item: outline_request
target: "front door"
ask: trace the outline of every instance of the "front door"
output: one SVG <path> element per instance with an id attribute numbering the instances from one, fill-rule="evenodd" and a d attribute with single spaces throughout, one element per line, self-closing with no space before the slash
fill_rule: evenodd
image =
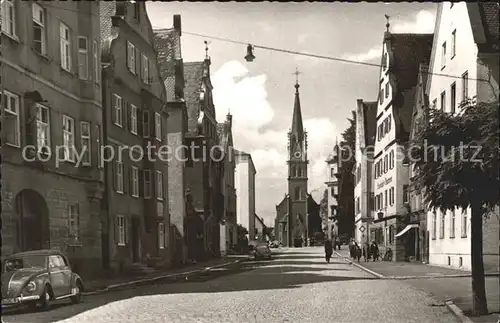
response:
<path id="1" fill-rule="evenodd" d="M 140 261 L 139 248 L 139 237 L 140 223 L 139 219 L 134 218 L 132 219 L 131 234 L 131 238 L 132 256 L 132 260 L 135 264 L 136 263 Z"/>

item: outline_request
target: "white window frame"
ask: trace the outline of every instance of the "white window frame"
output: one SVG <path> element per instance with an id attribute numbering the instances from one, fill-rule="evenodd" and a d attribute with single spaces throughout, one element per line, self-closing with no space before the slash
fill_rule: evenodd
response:
<path id="1" fill-rule="evenodd" d="M 159 141 L 163 140 L 162 139 L 161 133 L 162 129 L 161 118 L 161 114 L 157 112 L 155 112 L 155 138 Z"/>
<path id="2" fill-rule="evenodd" d="M 122 97 L 116 94 L 114 94 L 115 100 L 115 104 L 113 109 L 114 115 L 114 124 L 119 127 L 123 127 L 123 102 Z"/>
<path id="3" fill-rule="evenodd" d="M 136 48 L 134 44 L 133 44 L 129 41 L 127 41 L 127 67 L 131 73 L 136 74 Z"/>
<path id="4" fill-rule="evenodd" d="M 16 10 L 15 1 L 3 0 L 1 4 L 1 8 L 2 20 L 1 29 L 3 33 L 16 39 L 17 39 L 17 32 L 16 23 L 17 25 L 16 16 Z"/>
<path id="5" fill-rule="evenodd" d="M 14 121 L 16 130 L 15 128 L 13 135 L 14 142 L 9 142 L 7 137 L 3 141 L 6 145 L 14 147 L 20 148 L 21 144 L 20 129 L 20 97 L 13 93 L 6 91 L 3 92 L 4 100 L 4 112 L 3 121 L 4 125 L 8 118 L 16 119 Z M 14 104 L 14 106 L 11 105 Z"/>
<path id="6" fill-rule="evenodd" d="M 158 200 L 163 200 L 163 173 L 160 171 L 156 171 L 155 180 L 155 186 L 156 184 L 155 190 L 157 197 Z"/>
<path id="7" fill-rule="evenodd" d="M 64 114 L 62 118 L 63 122 L 63 132 L 64 154 L 64 161 L 75 162 L 75 119 Z"/>
<path id="8" fill-rule="evenodd" d="M 126 220 L 125 216 L 121 215 L 117 215 L 116 217 L 117 223 L 116 222 L 117 230 L 117 234 L 118 236 L 116 237 L 117 241 L 117 244 L 120 246 L 125 246 L 126 244 L 125 230 L 126 228 Z"/>
<path id="9" fill-rule="evenodd" d="M 124 181 L 123 177 L 124 173 L 123 165 L 123 161 L 120 160 L 116 160 L 115 165 L 115 182 L 116 192 L 122 194 L 124 193 Z"/>
<path id="10" fill-rule="evenodd" d="M 36 137 L 37 139 L 37 149 L 39 152 L 43 152 L 44 148 L 51 148 L 50 123 L 50 111 L 48 107 L 42 105 L 37 103 L 36 106 L 37 115 L 36 119 L 37 133 Z M 44 116 L 43 111 L 45 111 L 47 119 L 45 121 L 43 117 Z"/>
<path id="11" fill-rule="evenodd" d="M 131 104 L 130 106 L 131 106 L 130 114 L 131 114 L 130 118 L 131 122 L 131 130 L 130 128 L 131 133 L 137 135 L 138 133 L 138 128 L 137 117 L 138 109 L 135 105 Z"/>
<path id="12" fill-rule="evenodd" d="M 61 22 L 60 23 L 60 52 L 61 64 L 61 68 L 69 72 L 71 72 L 71 32 L 68 26 Z M 66 34 L 67 31 L 67 36 Z"/>
<path id="13" fill-rule="evenodd" d="M 164 249 L 165 247 L 165 225 L 163 222 L 159 222 L 158 225 L 158 241 L 159 249 Z"/>
<path id="14" fill-rule="evenodd" d="M 469 84 L 468 75 L 468 71 L 467 71 L 463 73 L 461 78 L 462 80 L 462 101 L 465 101 L 468 97 L 468 88 Z"/>
<path id="15" fill-rule="evenodd" d="M 40 35 L 41 38 L 39 42 L 40 42 L 40 50 L 39 54 L 44 55 L 46 54 L 46 40 L 45 17 L 45 9 L 36 3 L 33 3 L 32 6 L 33 34 L 34 35 L 35 35 L 34 29 L 35 31 L 35 26 L 41 30 Z M 35 48 L 35 43 L 37 43 L 37 41 L 35 41 L 34 36 L 33 36 L 33 49 L 37 52 L 38 52 Z M 42 17 L 42 19 L 39 18 Z"/>
<path id="16" fill-rule="evenodd" d="M 456 212 L 454 208 L 452 211 L 451 209 L 450 220 L 450 238 L 455 238 L 456 220 Z"/>
<path id="17" fill-rule="evenodd" d="M 82 165 L 85 166 L 91 166 L 91 123 L 86 121 L 81 121 L 80 124 L 81 150 L 82 148 Z M 87 129 L 87 131 L 84 131 L 85 126 Z M 85 147 L 87 147 L 86 150 L 85 149 L 84 151 Z"/>
<path id="18" fill-rule="evenodd" d="M 78 36 L 77 40 L 78 44 L 78 74 L 80 79 L 83 80 L 88 80 L 90 79 L 89 70 L 88 47 L 89 49 L 88 38 L 84 36 Z M 80 43 L 83 39 L 85 42 L 85 48 L 81 48 Z"/>
<path id="19" fill-rule="evenodd" d="M 95 39 L 93 42 L 93 50 L 94 70 L 94 80 L 96 84 L 100 84 L 100 67 L 101 69 L 99 62 L 99 50 L 98 43 Z"/>
<path id="20" fill-rule="evenodd" d="M 446 65 L 447 46 L 446 41 L 442 43 L 441 48 L 441 68 L 443 69 Z"/>
<path id="21" fill-rule="evenodd" d="M 462 210 L 461 221 L 461 238 L 467 238 L 468 232 L 467 233 L 468 221 L 468 215 L 466 210 Z"/>
<path id="22" fill-rule="evenodd" d="M 151 170 L 149 169 L 145 169 L 143 172 L 143 182 L 144 194 L 144 198 L 147 199 L 151 198 L 152 185 L 151 176 Z"/>
<path id="23" fill-rule="evenodd" d="M 143 52 L 141 55 L 141 76 L 142 80 L 145 84 L 149 84 L 149 59 Z"/>
<path id="24" fill-rule="evenodd" d="M 440 239 L 444 239 L 445 237 L 445 228 L 446 216 L 446 212 L 440 212 Z"/>
<path id="25" fill-rule="evenodd" d="M 138 167 L 134 166 L 132 166 L 131 169 L 131 195 L 134 197 L 139 197 L 139 171 Z"/>
<path id="26" fill-rule="evenodd" d="M 143 127 L 143 138 L 150 138 L 150 111 L 148 110 L 144 110 L 142 111 L 143 115 L 142 121 Z"/>
<path id="27" fill-rule="evenodd" d="M 434 212 L 432 214 L 432 223 L 433 221 L 432 230 L 432 239 L 436 239 L 437 235 L 437 214 L 438 213 Z"/>
<path id="28" fill-rule="evenodd" d="M 68 206 L 68 220 L 69 238 L 74 238 L 77 242 L 79 239 L 79 208 L 78 203 L 70 203 Z"/>
<path id="29" fill-rule="evenodd" d="M 456 30 L 455 28 L 452 32 L 451 37 L 451 59 L 453 59 L 456 55 Z"/>

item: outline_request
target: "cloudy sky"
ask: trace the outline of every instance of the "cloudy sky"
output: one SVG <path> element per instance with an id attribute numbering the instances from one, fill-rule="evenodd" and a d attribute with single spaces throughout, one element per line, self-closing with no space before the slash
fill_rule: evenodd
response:
<path id="1" fill-rule="evenodd" d="M 202 61 L 205 54 L 204 40 L 209 41 L 209 53 L 212 62 L 211 76 L 214 87 L 214 99 L 218 121 L 223 121 L 229 110 L 233 116 L 233 134 L 236 148 L 251 153 L 257 170 L 256 181 L 256 212 L 270 226 L 274 224 L 275 205 L 281 201 L 287 189 L 287 151 L 287 132 L 290 128 L 294 98 L 295 68 L 299 69 L 301 103 L 304 121 L 309 141 L 309 190 L 318 202 L 325 187 L 326 169 L 324 161 L 334 145 L 335 140 L 348 125 L 347 119 L 355 107 L 357 99 L 376 100 L 378 91 L 378 68 L 307 57 L 255 48 L 256 61 L 249 63 L 245 62 L 246 45 L 182 34 L 182 55 L 185 62 Z M 390 15 L 391 32 L 433 33 L 437 4 L 430 3 L 373 4 L 361 3 L 354 4 L 342 3 L 229 3 L 147 2 L 149 17 L 154 28 L 172 28 L 174 14 L 182 14 L 182 31 L 239 41 L 256 45 L 366 62 L 380 63 L 381 45 L 386 22 L 384 14 Z"/>

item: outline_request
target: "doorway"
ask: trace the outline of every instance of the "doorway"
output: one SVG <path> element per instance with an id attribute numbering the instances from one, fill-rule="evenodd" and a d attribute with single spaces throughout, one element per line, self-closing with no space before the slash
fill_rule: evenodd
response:
<path id="1" fill-rule="evenodd" d="M 31 189 L 27 189 L 20 192 L 16 197 L 16 210 L 18 218 L 17 242 L 20 250 L 24 251 L 46 249 L 50 248 L 50 234 L 48 209 L 44 198 L 37 192 Z"/>
<path id="2" fill-rule="evenodd" d="M 140 239 L 139 240 L 140 232 L 140 220 L 136 218 L 132 218 L 131 223 L 131 237 L 132 259 L 132 263 L 136 263 L 140 262 L 139 243 Z"/>

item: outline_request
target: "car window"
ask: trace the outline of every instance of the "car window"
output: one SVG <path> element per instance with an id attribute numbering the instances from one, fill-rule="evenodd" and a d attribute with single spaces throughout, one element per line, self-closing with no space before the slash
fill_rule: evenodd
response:
<path id="1" fill-rule="evenodd" d="M 49 267 L 52 268 L 57 268 L 62 266 L 63 264 L 60 263 L 60 260 L 58 256 L 56 255 L 51 255 L 53 256 L 49 256 Z"/>
<path id="2" fill-rule="evenodd" d="M 46 268 L 46 256 L 42 255 L 30 255 L 28 256 L 24 256 L 17 258 L 13 258 L 5 260 L 4 269 L 5 272 L 14 271 L 24 268 Z"/>
<path id="3" fill-rule="evenodd" d="M 65 258 L 60 256 L 56 256 L 59 258 L 60 266 L 66 266 L 64 267 L 68 266 L 68 264 Z"/>

